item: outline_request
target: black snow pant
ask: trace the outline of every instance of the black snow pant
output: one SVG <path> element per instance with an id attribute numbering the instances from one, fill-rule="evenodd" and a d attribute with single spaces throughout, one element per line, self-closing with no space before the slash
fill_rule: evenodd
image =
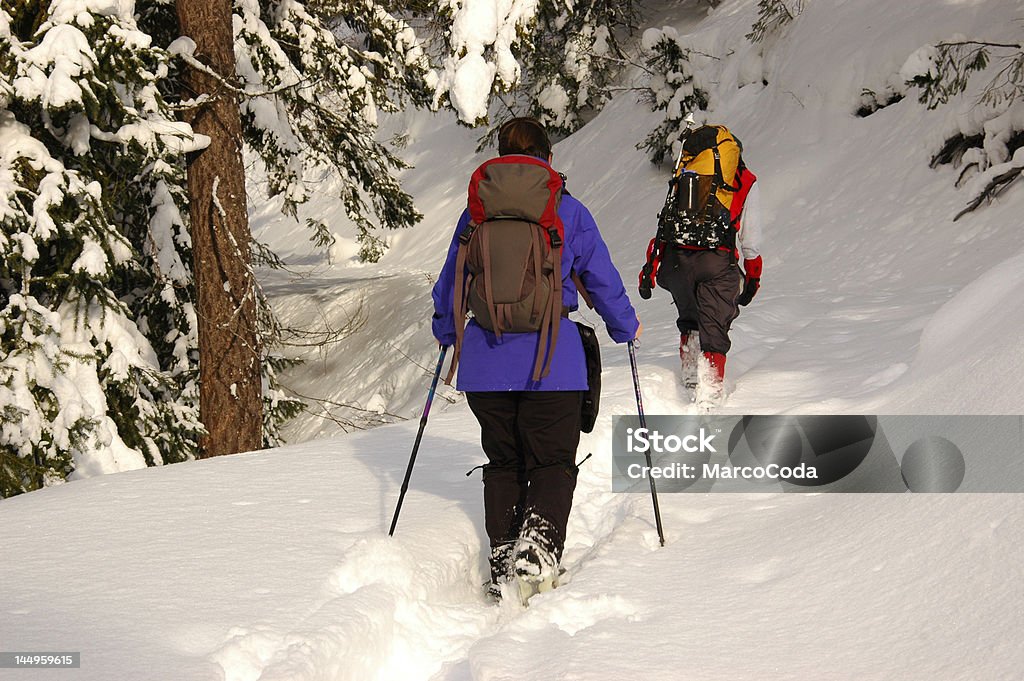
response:
<path id="1" fill-rule="evenodd" d="M 560 560 L 578 472 L 575 462 L 580 436 L 581 391 L 509 391 L 505 392 L 467 392 L 467 402 L 480 424 L 482 447 L 489 460 L 483 468 L 485 527 L 492 547 L 515 541 L 531 521 L 544 547 Z"/>
<path id="2" fill-rule="evenodd" d="M 677 326 L 681 334 L 688 334 L 695 330 L 699 332 L 701 351 L 727 354 L 731 346 L 729 332 L 731 324 L 738 314 L 736 299 L 740 290 L 740 273 L 734 257 L 728 252 L 717 250 L 691 250 L 669 246 L 662 258 L 657 277 L 657 285 L 671 292 L 678 313 Z"/>

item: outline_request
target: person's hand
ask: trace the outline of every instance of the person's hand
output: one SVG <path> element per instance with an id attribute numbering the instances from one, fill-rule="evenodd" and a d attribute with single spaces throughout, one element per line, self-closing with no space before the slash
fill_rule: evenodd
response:
<path id="1" fill-rule="evenodd" d="M 650 299 L 652 295 L 652 290 L 656 286 L 655 277 L 655 264 L 660 255 L 656 255 L 657 243 L 657 239 L 655 238 L 650 241 L 647 250 L 646 261 L 639 274 L 638 288 L 639 294 L 643 299 Z"/>
<path id="2" fill-rule="evenodd" d="M 637 319 L 638 323 L 638 327 L 635 334 L 634 339 L 635 340 L 639 340 L 643 330 L 643 326 L 638 317 Z"/>
<path id="3" fill-rule="evenodd" d="M 746 306 L 751 302 L 759 289 L 761 276 L 763 267 L 763 262 L 761 256 L 757 256 L 756 258 L 744 260 L 744 268 L 745 276 L 743 289 L 736 301 L 738 306 Z"/>
<path id="4" fill-rule="evenodd" d="M 745 277 L 743 290 L 736 300 L 738 306 L 746 306 L 750 303 L 759 289 L 760 278 Z"/>
<path id="5" fill-rule="evenodd" d="M 650 299 L 652 295 L 651 269 L 649 265 L 645 265 L 639 275 L 638 292 L 642 299 Z"/>

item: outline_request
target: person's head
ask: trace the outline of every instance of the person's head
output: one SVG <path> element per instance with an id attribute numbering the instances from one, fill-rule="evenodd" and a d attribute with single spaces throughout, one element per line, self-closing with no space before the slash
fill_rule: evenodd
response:
<path id="1" fill-rule="evenodd" d="M 549 160 L 551 156 L 551 144 L 546 131 L 540 122 L 530 117 L 517 117 L 505 122 L 498 131 L 498 151 L 501 156 L 512 154 L 525 154 Z"/>

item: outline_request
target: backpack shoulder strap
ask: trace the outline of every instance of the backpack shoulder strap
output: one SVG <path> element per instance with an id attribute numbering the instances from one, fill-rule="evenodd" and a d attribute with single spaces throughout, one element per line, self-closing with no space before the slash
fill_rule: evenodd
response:
<path id="1" fill-rule="evenodd" d="M 570 273 L 570 276 L 583 300 L 590 309 L 594 309 L 594 305 L 591 296 L 584 286 L 582 280 L 574 268 Z"/>
<path id="2" fill-rule="evenodd" d="M 478 226 L 474 221 L 470 220 L 460 234 L 455 266 L 453 303 L 453 314 L 455 322 L 456 339 L 449 371 L 445 379 L 445 383 L 450 386 L 455 375 L 464 339 L 468 292 L 465 285 L 466 281 L 465 269 L 468 245 Z"/>

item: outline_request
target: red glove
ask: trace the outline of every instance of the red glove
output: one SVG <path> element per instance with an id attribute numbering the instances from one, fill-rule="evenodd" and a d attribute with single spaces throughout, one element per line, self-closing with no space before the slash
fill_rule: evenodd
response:
<path id="1" fill-rule="evenodd" d="M 659 250 L 656 238 L 650 241 L 647 251 L 645 264 L 639 274 L 639 283 L 638 288 L 640 296 L 645 300 L 651 298 L 653 289 L 656 285 L 656 280 L 661 257 L 660 248 Z"/>
<path id="2" fill-rule="evenodd" d="M 745 273 L 745 278 L 743 290 L 737 299 L 738 306 L 745 306 L 749 304 L 759 289 L 761 274 L 762 274 L 763 262 L 760 255 L 752 259 L 745 259 L 743 268 Z"/>

